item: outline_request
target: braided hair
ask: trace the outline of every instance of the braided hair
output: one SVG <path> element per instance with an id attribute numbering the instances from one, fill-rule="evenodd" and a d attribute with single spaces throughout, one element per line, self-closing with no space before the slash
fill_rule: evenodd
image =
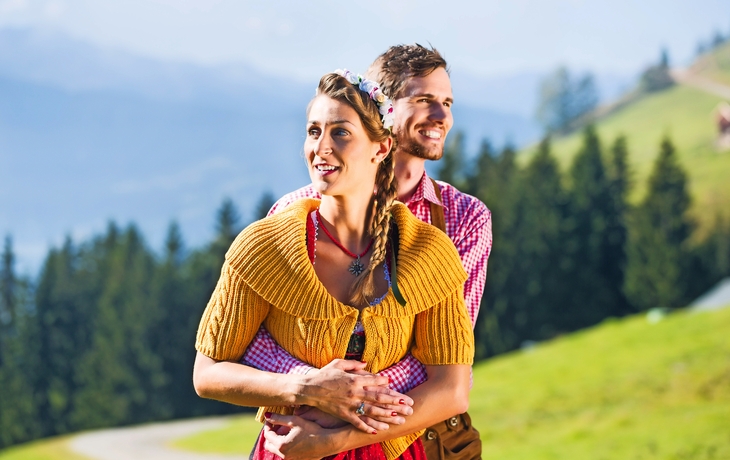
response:
<path id="1" fill-rule="evenodd" d="M 377 266 L 384 262 L 386 257 L 388 236 L 390 231 L 390 208 L 397 195 L 397 183 L 395 176 L 393 154 L 386 157 L 379 165 L 375 181 L 376 189 L 373 217 L 371 221 L 370 234 L 374 241 L 370 262 L 362 275 L 353 286 L 351 293 L 351 302 L 355 305 L 367 305 L 369 301 L 375 297 L 374 271 Z"/>

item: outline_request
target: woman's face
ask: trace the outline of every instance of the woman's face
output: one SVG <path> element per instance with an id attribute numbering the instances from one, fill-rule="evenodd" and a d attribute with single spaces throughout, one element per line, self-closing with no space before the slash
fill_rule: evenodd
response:
<path id="1" fill-rule="evenodd" d="M 384 142 L 374 142 L 370 140 L 356 111 L 349 105 L 321 94 L 313 100 L 308 115 L 306 139 L 304 145 L 304 151 L 313 185 L 315 189 L 324 195 L 334 196 L 339 195 L 372 194 L 378 165 L 388 153 L 391 145 L 390 139 Z"/>

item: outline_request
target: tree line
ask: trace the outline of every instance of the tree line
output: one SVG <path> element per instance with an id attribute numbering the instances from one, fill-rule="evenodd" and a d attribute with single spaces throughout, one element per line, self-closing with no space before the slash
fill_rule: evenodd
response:
<path id="1" fill-rule="evenodd" d="M 464 151 L 464 135 L 457 133 L 449 142 L 438 176 L 484 201 L 493 212 L 494 249 L 489 262 L 487 285 L 477 326 L 478 357 L 482 359 L 513 350 L 528 342 L 545 340 L 616 317 L 658 307 L 680 308 L 730 272 L 730 226 L 721 220 L 704 239 L 693 238 L 695 226 L 688 214 L 690 203 L 686 178 L 670 139 L 663 139 L 644 200 L 632 206 L 627 197 L 633 185 L 626 139 L 619 137 L 606 149 L 591 126 L 584 131 L 583 144 L 566 176 L 562 175 L 546 138 L 523 167 L 516 160 L 516 151 L 508 146 L 497 152 L 486 140 L 470 162 Z M 14 257 L 10 236 L 4 240 L 0 273 L 0 448 L 40 437 L 94 428 L 232 412 L 238 408 L 197 398 L 192 387 L 193 345 L 198 321 L 217 280 L 225 251 L 243 225 L 233 202 L 226 199 L 216 215 L 216 237 L 203 247 L 186 249 L 179 226 L 171 223 L 162 252 L 152 251 L 135 225 L 121 227 L 111 222 L 104 233 L 81 243 L 68 239 L 61 247 L 50 250 L 36 279 L 21 277 L 14 271 Z M 256 212 L 262 217 L 272 204 L 273 195 L 263 194 Z"/>
<path id="2" fill-rule="evenodd" d="M 198 398 L 192 387 L 193 348 L 198 322 L 218 278 L 225 253 L 242 226 L 233 201 L 225 200 L 217 214 L 215 239 L 200 249 L 186 250 L 179 226 L 173 222 L 169 227 L 162 254 L 156 254 L 145 243 L 141 232 L 132 224 L 123 229 L 111 222 L 104 234 L 78 244 L 68 238 L 62 247 L 50 250 L 36 281 L 19 277 L 13 270 L 14 257 L 10 237 L 6 238 L 2 257 L 0 319 L 0 435 L 0 447 L 42 437 L 87 429 L 195 416 L 234 412 L 237 407 Z M 263 195 L 261 204 L 267 208 L 272 204 L 270 195 Z"/>
<path id="3" fill-rule="evenodd" d="M 620 136 L 605 147 L 592 125 L 583 129 L 581 146 L 567 171 L 562 173 L 552 152 L 549 137 L 542 141 L 524 167 L 517 163 L 515 150 L 508 146 L 498 151 L 485 140 L 471 162 L 466 160 L 463 134 L 457 133 L 448 143 L 438 176 L 484 201 L 493 213 L 493 251 L 490 257 L 486 287 L 476 328 L 478 358 L 485 358 L 599 323 L 608 318 L 615 318 L 655 308 L 675 309 L 685 306 L 730 273 L 730 223 L 725 216 L 717 216 L 715 226 L 701 237 L 688 211 L 691 203 L 687 175 L 679 163 L 674 145 L 669 138 L 661 139 L 644 198 L 634 205 L 628 198 L 634 184 L 628 162 L 629 150 L 627 139 Z"/>

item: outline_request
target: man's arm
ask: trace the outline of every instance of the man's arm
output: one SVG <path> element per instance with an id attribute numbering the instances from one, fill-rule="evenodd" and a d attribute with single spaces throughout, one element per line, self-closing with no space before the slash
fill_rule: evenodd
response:
<path id="1" fill-rule="evenodd" d="M 492 226 L 491 213 L 482 202 L 478 202 L 478 206 L 474 211 L 470 219 L 461 222 L 461 226 L 465 229 L 463 236 L 453 240 L 465 270 L 469 274 L 464 286 L 464 298 L 467 310 L 474 327 L 476 324 L 486 280 L 488 260 L 492 246 Z"/>
<path id="2" fill-rule="evenodd" d="M 295 358 L 278 345 L 265 328 L 261 327 L 250 344 L 241 360 L 241 363 L 265 371 L 280 374 L 306 374 L 314 368 Z"/>
<path id="3" fill-rule="evenodd" d="M 315 368 L 293 357 L 272 338 L 265 328 L 261 327 L 246 351 L 241 361 L 242 363 L 264 371 L 281 374 L 306 374 Z M 425 367 L 409 353 L 401 361 L 377 374 L 389 378 L 391 389 L 400 393 L 406 393 L 425 381 L 426 377 Z"/>

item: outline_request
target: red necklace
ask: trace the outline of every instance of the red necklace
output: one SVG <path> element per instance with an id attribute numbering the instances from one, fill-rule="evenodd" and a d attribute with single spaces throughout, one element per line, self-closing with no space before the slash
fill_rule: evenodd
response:
<path id="1" fill-rule="evenodd" d="M 370 249 L 374 241 L 371 239 L 367 247 L 362 253 L 358 255 L 350 251 L 341 244 L 327 229 L 322 219 L 319 209 L 316 209 L 316 214 L 319 226 L 322 229 L 332 242 L 346 254 L 351 257 L 356 259 L 352 263 L 348 269 L 349 272 L 355 276 L 359 276 L 364 271 L 365 267 L 360 261 L 360 260 Z"/>

